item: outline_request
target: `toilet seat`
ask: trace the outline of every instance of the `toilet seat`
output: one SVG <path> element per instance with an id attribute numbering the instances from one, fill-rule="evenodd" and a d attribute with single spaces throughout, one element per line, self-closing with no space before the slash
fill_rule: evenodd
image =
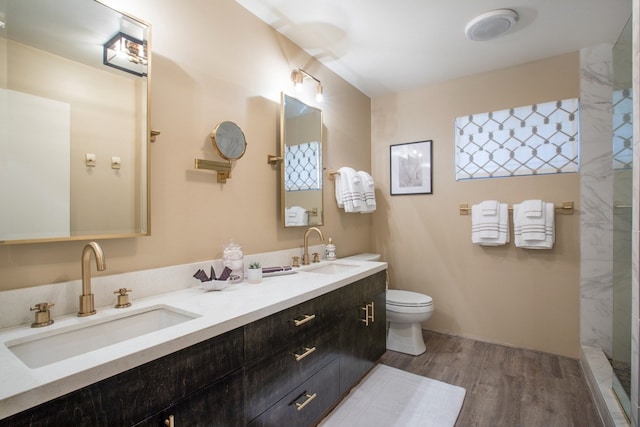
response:
<path id="1" fill-rule="evenodd" d="M 387 290 L 386 295 L 386 310 L 401 313 L 423 313 L 433 310 L 433 302 L 431 297 L 420 293 L 402 290 Z"/>

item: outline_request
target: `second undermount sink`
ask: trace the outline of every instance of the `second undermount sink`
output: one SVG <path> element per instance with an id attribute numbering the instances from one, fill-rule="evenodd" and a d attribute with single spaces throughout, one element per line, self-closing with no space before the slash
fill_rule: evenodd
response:
<path id="1" fill-rule="evenodd" d="M 330 262 L 331 263 L 321 264 L 317 266 L 313 266 L 305 267 L 303 271 L 315 273 L 330 274 L 336 274 L 351 270 L 355 268 L 359 267 L 359 265 L 347 264 L 344 263 Z"/>
<path id="2" fill-rule="evenodd" d="M 53 331 L 44 331 L 37 335 L 5 342 L 5 346 L 30 368 L 38 368 L 104 347 L 160 330 L 200 317 L 200 315 L 179 310 L 166 306 L 153 306 L 134 313 L 112 316 L 78 325 L 71 326 Z"/>

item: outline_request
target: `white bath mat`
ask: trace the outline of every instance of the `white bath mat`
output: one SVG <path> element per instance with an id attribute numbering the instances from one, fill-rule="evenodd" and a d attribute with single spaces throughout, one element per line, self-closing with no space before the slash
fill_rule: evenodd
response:
<path id="1" fill-rule="evenodd" d="M 427 378 L 384 365 L 377 365 L 367 375 L 318 426 L 322 427 L 407 427 L 417 426 L 424 427 L 453 427 L 455 423 L 463 403 L 466 391 L 464 388 Z"/>

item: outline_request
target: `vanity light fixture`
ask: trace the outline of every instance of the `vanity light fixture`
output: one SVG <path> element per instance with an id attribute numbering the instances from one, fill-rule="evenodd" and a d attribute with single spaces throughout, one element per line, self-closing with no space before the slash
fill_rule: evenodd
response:
<path id="1" fill-rule="evenodd" d="M 319 79 L 310 74 L 302 69 L 297 69 L 292 71 L 291 75 L 291 79 L 297 91 L 301 91 L 304 81 L 304 79 L 307 78 L 314 80 L 317 84 L 316 91 L 316 99 L 319 103 L 323 101 L 323 87 Z"/>
<path id="2" fill-rule="evenodd" d="M 146 42 L 137 39 L 120 31 L 103 46 L 103 64 L 109 66 L 140 76 L 146 76 L 148 63 L 147 46 Z"/>
<path id="3" fill-rule="evenodd" d="M 481 14 L 470 21 L 465 28 L 465 33 L 468 38 L 473 41 L 488 41 L 499 37 L 505 34 L 515 25 L 518 20 L 519 16 L 515 10 L 509 9 L 497 9 Z"/>

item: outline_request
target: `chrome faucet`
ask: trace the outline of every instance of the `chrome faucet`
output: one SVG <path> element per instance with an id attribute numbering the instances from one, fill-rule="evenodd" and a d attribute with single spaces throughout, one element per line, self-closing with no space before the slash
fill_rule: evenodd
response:
<path id="1" fill-rule="evenodd" d="M 313 231 L 317 232 L 320 237 L 321 240 L 324 241 L 324 237 L 321 231 L 321 230 L 316 227 L 311 227 L 306 230 L 306 231 L 304 235 L 304 247 L 302 260 L 302 264 L 304 265 L 308 265 L 309 263 L 308 244 L 308 240 L 309 234 Z"/>
<path id="2" fill-rule="evenodd" d="M 78 316 L 81 317 L 92 315 L 96 313 L 94 302 L 94 296 L 91 289 L 91 272 L 90 267 L 91 253 L 95 254 L 97 270 L 102 272 L 106 267 L 104 255 L 101 247 L 95 242 L 90 242 L 83 248 L 81 261 L 82 265 L 82 294 L 79 299 L 79 309 Z"/>

